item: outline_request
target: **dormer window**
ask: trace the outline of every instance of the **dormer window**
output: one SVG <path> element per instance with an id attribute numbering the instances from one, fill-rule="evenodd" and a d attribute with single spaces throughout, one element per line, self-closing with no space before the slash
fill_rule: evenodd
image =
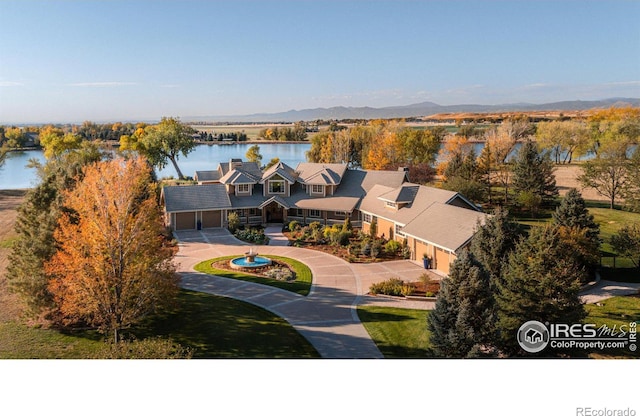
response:
<path id="1" fill-rule="evenodd" d="M 312 193 L 319 194 L 323 194 L 324 190 L 324 186 L 322 185 L 317 185 L 315 184 L 310 186 L 312 187 L 311 191 Z"/>
<path id="2" fill-rule="evenodd" d="M 249 193 L 250 191 L 250 185 L 248 184 L 238 184 L 237 187 L 237 193 Z"/>
<path id="3" fill-rule="evenodd" d="M 388 208 L 397 209 L 398 207 L 396 203 L 394 202 L 389 201 L 385 201 L 386 207 Z"/>
<path id="4" fill-rule="evenodd" d="M 272 194 L 284 194 L 285 192 L 285 181 L 283 180 L 270 180 L 269 183 L 269 193 Z"/>

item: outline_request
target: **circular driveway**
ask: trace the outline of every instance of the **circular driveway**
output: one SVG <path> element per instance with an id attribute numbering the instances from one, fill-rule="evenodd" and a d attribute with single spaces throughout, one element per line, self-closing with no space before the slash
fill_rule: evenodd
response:
<path id="1" fill-rule="evenodd" d="M 247 244 L 238 240 L 223 229 L 213 229 L 200 231 L 178 231 L 173 233 L 179 242 L 179 251 L 175 258 L 182 280 L 181 284 L 183 288 L 237 299 L 257 305 L 285 319 L 309 341 L 323 358 L 382 358 L 382 355 L 357 317 L 357 305 L 380 305 L 418 309 L 431 309 L 434 302 L 397 300 L 365 295 L 371 283 L 398 276 L 405 280 L 415 280 L 426 270 L 408 261 L 398 261 L 370 264 L 352 264 L 323 252 L 287 246 L 257 246 L 259 254 L 269 254 L 290 257 L 305 263 L 313 272 L 313 281 L 309 295 L 304 296 L 269 286 L 209 275 L 194 271 L 193 267 L 201 261 L 216 257 L 236 254 L 240 255 L 246 251 Z"/>

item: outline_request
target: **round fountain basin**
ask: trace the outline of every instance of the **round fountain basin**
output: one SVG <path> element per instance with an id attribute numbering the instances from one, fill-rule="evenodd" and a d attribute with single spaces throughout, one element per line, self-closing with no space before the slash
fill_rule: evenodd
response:
<path id="1" fill-rule="evenodd" d="M 253 261 L 249 261 L 248 257 L 240 257 L 232 259 L 229 264 L 232 268 L 237 269 L 253 269 L 270 265 L 273 261 L 271 259 L 259 256 L 252 256 Z"/>

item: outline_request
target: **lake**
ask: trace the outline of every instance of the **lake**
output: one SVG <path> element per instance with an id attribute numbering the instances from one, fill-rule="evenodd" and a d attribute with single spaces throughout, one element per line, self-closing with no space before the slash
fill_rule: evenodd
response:
<path id="1" fill-rule="evenodd" d="M 193 176 L 196 170 L 215 170 L 220 162 L 228 161 L 232 158 L 240 158 L 245 159 L 245 154 L 252 144 L 240 143 L 241 144 L 207 145 L 198 145 L 195 150 L 186 157 L 180 157 L 178 161 L 179 166 L 185 176 Z M 26 168 L 30 158 L 34 158 L 44 164 L 45 160 L 42 150 L 31 150 L 33 151 L 9 152 L 6 162 L 0 169 L 0 189 L 19 189 L 35 187 L 38 179 L 35 170 Z M 266 165 L 273 157 L 279 157 L 281 161 L 293 167 L 306 160 L 305 152 L 311 148 L 311 143 L 296 144 L 292 143 L 283 143 L 281 144 L 260 144 L 260 152 L 263 157 L 262 163 Z M 157 171 L 158 178 L 169 177 L 178 177 L 170 161 L 165 168 Z"/>
<path id="2" fill-rule="evenodd" d="M 229 161 L 232 157 L 245 159 L 245 154 L 252 144 L 245 143 L 229 144 L 198 145 L 195 150 L 186 157 L 180 157 L 177 163 L 185 176 L 193 176 L 197 170 L 213 170 L 217 168 L 219 162 Z M 19 152 L 10 152 L 4 165 L 0 170 L 0 189 L 18 189 L 35 187 L 37 179 L 35 170 L 26 168 L 29 159 L 33 158 L 44 163 L 45 159 L 42 151 L 38 150 Z M 294 167 L 300 162 L 306 161 L 306 153 L 311 147 L 311 143 L 280 143 L 278 144 L 259 144 L 260 152 L 263 156 L 262 163 L 265 164 L 273 158 L 278 157 L 285 163 Z M 165 168 L 157 171 L 158 178 L 171 177 L 178 177 L 170 161 Z M 479 155 L 485 143 L 474 143 L 474 150 Z M 514 157 L 521 144 L 517 143 L 509 157 Z M 581 158 L 574 158 L 574 160 L 585 160 L 594 156 L 588 155 Z"/>

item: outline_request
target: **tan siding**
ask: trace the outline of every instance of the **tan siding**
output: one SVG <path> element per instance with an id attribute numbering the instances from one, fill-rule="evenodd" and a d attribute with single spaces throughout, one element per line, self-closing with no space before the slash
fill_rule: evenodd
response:
<path id="1" fill-rule="evenodd" d="M 436 246 L 435 254 L 436 259 L 436 263 L 435 267 L 444 273 L 448 274 L 449 272 L 450 261 L 449 257 L 449 253 L 437 247 Z"/>
<path id="2" fill-rule="evenodd" d="M 383 235 L 388 239 L 395 235 L 395 223 L 382 218 L 378 217 L 377 221 L 378 223 L 377 232 L 379 238 Z"/>

